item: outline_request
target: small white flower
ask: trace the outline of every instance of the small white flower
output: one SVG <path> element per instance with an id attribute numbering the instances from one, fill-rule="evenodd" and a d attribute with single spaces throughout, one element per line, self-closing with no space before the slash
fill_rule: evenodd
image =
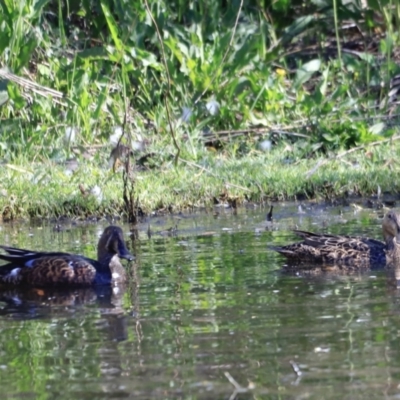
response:
<path id="1" fill-rule="evenodd" d="M 214 99 L 212 100 L 211 100 L 206 104 L 206 108 L 210 115 L 214 116 L 218 114 L 220 106 L 220 104 Z"/>
<path id="2" fill-rule="evenodd" d="M 65 130 L 64 140 L 67 145 L 75 142 L 76 138 L 77 129 L 75 127 L 67 126 Z"/>
<path id="3" fill-rule="evenodd" d="M 99 204 L 100 202 L 101 204 L 103 197 L 102 191 L 99 186 L 96 185 L 90 189 L 90 194 L 94 196 Z"/>
<path id="4" fill-rule="evenodd" d="M 271 150 L 272 144 L 273 143 L 269 140 L 264 140 L 259 143 L 260 150 L 261 149 L 263 151 L 267 151 Z"/>

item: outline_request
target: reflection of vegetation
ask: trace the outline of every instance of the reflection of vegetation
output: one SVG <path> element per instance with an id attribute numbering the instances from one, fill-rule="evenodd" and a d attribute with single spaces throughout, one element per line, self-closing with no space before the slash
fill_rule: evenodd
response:
<path id="1" fill-rule="evenodd" d="M 282 234 L 295 223 L 302 223 L 301 228 L 310 229 L 315 219 L 301 218 L 293 212 L 286 214 L 278 209 L 275 222 L 280 230 L 264 231 L 264 216 L 251 213 L 212 220 L 214 233 L 196 236 L 183 236 L 180 232 L 204 227 L 206 217 L 185 218 L 179 221 L 178 237 L 155 237 L 135 243 L 139 265 L 122 300 L 123 314 L 112 314 L 116 310 L 99 301 L 77 305 L 44 307 L 35 301 L 30 301 L 30 313 L 21 313 L 17 306 L 0 316 L 0 380 L 3 394 L 35 393 L 35 397 L 46 399 L 56 398 L 66 399 L 89 396 L 93 398 L 125 396 L 139 393 L 143 397 L 186 398 L 214 394 L 221 398 L 232 390 L 223 373 L 227 371 L 244 386 L 250 381 L 255 384 L 255 393 L 277 393 L 294 394 L 305 388 L 319 393 L 336 386 L 345 394 L 352 388 L 351 377 L 358 376 L 354 385 L 377 383 L 380 389 L 383 374 L 393 375 L 390 368 L 377 368 L 378 364 L 398 370 L 399 357 L 386 357 L 398 351 L 398 318 L 384 278 L 378 271 L 376 279 L 364 275 L 301 278 L 281 275 L 282 258 L 266 249 L 269 243 L 282 242 Z M 18 234 L 19 241 L 11 243 L 23 247 L 91 253 L 97 240 L 94 231 L 103 231 L 100 227 L 89 226 L 60 232 L 32 228 L 33 236 Z M 331 229 L 350 234 L 371 222 L 368 212 L 363 212 L 359 222 L 335 224 Z M 303 374 L 299 386 L 293 388 L 292 382 L 296 380 L 289 360 L 295 360 Z M 16 227 L 0 231 L 0 242 L 4 243 L 18 233 Z M 324 215 L 338 222 L 335 210 Z M 225 233 L 221 228 L 229 226 L 236 228 Z M 255 235 L 253 224 L 261 229 Z M 379 226 L 373 228 L 378 236 Z"/>
<path id="2" fill-rule="evenodd" d="M 1 348 L 5 355 L 2 362 L 5 367 L 0 374 L 0 379 L 5 390 L 3 393 L 19 393 L 23 392 L 36 394 L 35 398 L 47 398 L 48 386 L 50 385 L 52 393 L 61 390 L 64 385 L 63 379 L 79 379 L 84 376 L 99 376 L 98 352 L 97 345 L 83 344 L 89 341 L 96 343 L 99 339 L 90 316 L 88 314 L 84 320 L 80 319 L 67 321 L 54 318 L 51 323 L 40 321 L 21 321 L 13 323 L 14 327 L 2 322 Z M 64 349 L 69 349 L 67 355 Z"/>

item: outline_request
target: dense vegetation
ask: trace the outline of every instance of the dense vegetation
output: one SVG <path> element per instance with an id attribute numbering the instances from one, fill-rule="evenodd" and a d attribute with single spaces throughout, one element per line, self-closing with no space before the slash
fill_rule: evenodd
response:
<path id="1" fill-rule="evenodd" d="M 392 137 L 397 123 L 396 80 L 400 67 L 397 63 L 400 20 L 400 7 L 389 1 L 311 1 L 285 0 L 271 1 L 193 2 L 149 0 L 145 1 L 79 0 L 64 1 L 24 0 L 19 2 L 0 0 L 0 7 L 0 108 L 0 154 L 4 167 L 0 172 L 0 203 L 4 216 L 81 214 L 120 212 L 123 206 L 122 175 L 109 168 L 109 152 L 120 142 L 133 148 L 135 162 L 140 170 L 131 176 L 133 193 L 140 206 L 147 210 L 177 205 L 207 204 L 223 193 L 228 197 L 256 200 L 293 197 L 298 194 L 308 196 L 325 195 L 326 181 L 323 167 L 308 175 L 321 156 L 332 160 L 337 152 L 361 145 L 361 163 L 366 166 L 354 186 L 332 193 L 339 195 L 346 193 L 372 194 L 377 186 L 385 190 L 398 190 L 393 185 L 396 165 L 385 175 L 387 157 L 398 153 L 394 138 L 386 152 L 374 156 L 367 144 Z M 294 170 L 285 175 L 279 167 L 274 175 L 252 175 L 261 163 L 276 166 L 277 159 L 283 165 L 290 164 Z M 71 174 L 62 163 L 77 157 L 78 166 Z M 203 173 L 214 178 L 200 186 L 192 177 Z M 349 181 L 349 175 L 331 175 L 331 181 Z M 382 176 L 379 182 L 368 179 L 369 174 Z M 246 176 L 236 180 L 235 170 Z M 324 164 L 330 175 L 332 171 L 331 164 Z M 186 180 L 171 185 L 178 177 Z M 344 167 L 343 174 L 355 174 Z M 233 170 L 226 176 L 226 165 Z M 288 183 L 289 175 L 297 180 Z"/>

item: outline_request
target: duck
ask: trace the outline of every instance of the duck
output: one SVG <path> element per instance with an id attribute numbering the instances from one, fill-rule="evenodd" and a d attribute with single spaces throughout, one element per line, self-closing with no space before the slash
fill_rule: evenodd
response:
<path id="1" fill-rule="evenodd" d="M 358 266 L 362 265 L 369 266 L 374 266 L 390 264 L 400 264 L 400 214 L 394 210 L 390 210 L 383 218 L 382 229 L 384 241 L 374 239 L 366 237 L 356 237 L 339 235 L 321 234 L 298 230 L 293 231 L 304 240 L 301 242 L 279 247 L 272 247 L 272 249 L 280 253 L 292 262 L 320 263 L 324 264 Z"/>
<path id="2" fill-rule="evenodd" d="M 8 262 L 7 264 L 0 266 L 0 285 L 20 285 L 40 287 L 59 286 L 65 287 L 76 286 L 86 286 L 112 284 L 116 281 L 123 282 L 126 278 L 125 271 L 121 262 L 121 258 L 132 262 L 134 258 L 127 248 L 123 236 L 123 230 L 117 226 L 108 226 L 103 232 L 99 240 L 97 250 L 97 260 L 91 259 L 84 256 L 61 252 L 41 252 L 0 245 L 7 254 L 0 254 L 0 259 Z"/>

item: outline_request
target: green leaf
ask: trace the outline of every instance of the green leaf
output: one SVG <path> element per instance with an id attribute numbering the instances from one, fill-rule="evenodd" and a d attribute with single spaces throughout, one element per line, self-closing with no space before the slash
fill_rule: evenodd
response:
<path id="1" fill-rule="evenodd" d="M 292 38 L 301 33 L 316 19 L 313 15 L 309 15 L 304 17 L 300 17 L 294 21 L 294 23 L 285 29 L 281 40 L 281 44 L 284 44 L 290 41 L 291 41 Z"/>
<path id="2" fill-rule="evenodd" d="M 48 78 L 51 78 L 51 72 L 50 68 L 46 65 L 42 64 L 38 64 L 37 67 L 38 71 L 39 71 L 41 76 L 44 76 Z"/>
<path id="3" fill-rule="evenodd" d="M 163 70 L 163 65 L 157 61 L 157 60 L 156 56 L 152 53 L 142 49 L 133 47 L 129 49 L 129 55 L 130 55 L 132 59 L 140 61 L 145 67 L 149 66 L 159 71 Z"/>
<path id="4" fill-rule="evenodd" d="M 10 0 L 1 0 L 0 2 L 0 6 L 2 6 L 3 13 L 6 15 L 7 19 L 9 24 L 12 25 L 13 21 L 13 15 L 15 12 L 16 7 L 17 9 L 17 5 L 14 1 Z"/>
<path id="5" fill-rule="evenodd" d="M 297 89 L 311 78 L 313 74 L 312 72 L 307 72 L 301 69 L 298 69 L 296 73 L 296 78 L 294 82 L 294 87 Z"/>
<path id="6" fill-rule="evenodd" d="M 369 127 L 368 132 L 375 135 L 378 135 L 382 133 L 386 125 L 382 122 L 379 122 Z"/>
<path id="7" fill-rule="evenodd" d="M 296 78 L 294 84 L 296 88 L 298 88 L 303 84 L 309 80 L 315 72 L 319 71 L 321 65 L 321 61 L 319 59 L 315 59 L 305 64 L 296 71 Z"/>
<path id="8" fill-rule="evenodd" d="M 329 68 L 327 68 L 322 72 L 323 79 L 319 88 L 320 93 L 324 96 L 326 95 L 327 88 L 328 86 Z"/>
<path id="9" fill-rule="evenodd" d="M 280 12 L 287 12 L 290 7 L 291 3 L 291 1 L 289 0 L 279 0 L 272 2 L 272 9 L 273 9 Z"/>
<path id="10" fill-rule="evenodd" d="M 77 55 L 79 58 L 93 60 L 99 60 L 103 59 L 104 60 L 109 60 L 108 53 L 104 47 L 92 47 L 94 48 L 89 48 L 79 52 Z"/>
<path id="11" fill-rule="evenodd" d="M 33 9 L 34 15 L 30 16 L 34 18 L 40 17 L 43 9 L 46 4 L 49 3 L 49 0 L 36 0 L 38 1 L 33 1 Z"/>
<path id="12" fill-rule="evenodd" d="M 22 68 L 27 65 L 31 58 L 31 57 L 37 46 L 37 44 L 36 39 L 32 38 L 30 38 L 24 43 L 20 49 L 20 51 L 17 59 L 17 63 L 14 68 L 15 72 L 17 72 Z"/>
<path id="13" fill-rule="evenodd" d="M 9 97 L 13 102 L 14 107 L 17 109 L 22 109 L 25 105 L 25 101 L 23 97 L 21 95 L 19 90 L 15 85 L 11 84 L 9 85 L 7 85 L 8 93 Z"/>
<path id="14" fill-rule="evenodd" d="M 108 7 L 108 6 L 105 1 L 101 1 L 101 5 L 104 15 L 106 19 L 109 30 L 110 30 L 111 36 L 114 42 L 115 46 L 119 52 L 123 52 L 124 47 L 118 36 L 118 28 L 117 24 Z"/>
<path id="15" fill-rule="evenodd" d="M 307 72 L 314 72 L 319 71 L 321 65 L 321 61 L 318 59 L 314 59 L 302 65 L 301 69 Z"/>

